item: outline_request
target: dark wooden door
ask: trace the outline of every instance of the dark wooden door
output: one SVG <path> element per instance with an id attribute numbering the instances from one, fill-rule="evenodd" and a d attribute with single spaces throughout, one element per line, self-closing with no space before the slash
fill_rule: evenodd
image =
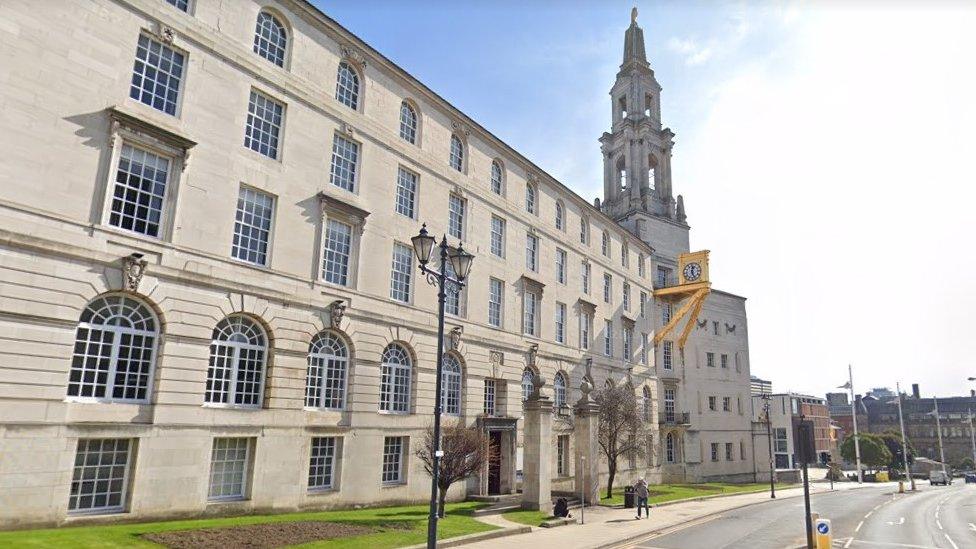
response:
<path id="1" fill-rule="evenodd" d="M 500 494 L 501 458 L 501 431 L 490 431 L 489 434 L 490 457 L 488 465 L 488 495 Z"/>

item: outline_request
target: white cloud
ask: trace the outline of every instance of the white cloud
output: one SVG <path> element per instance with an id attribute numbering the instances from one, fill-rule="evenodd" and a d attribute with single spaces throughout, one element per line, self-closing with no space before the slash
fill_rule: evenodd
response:
<path id="1" fill-rule="evenodd" d="M 976 188 L 972 165 L 976 152 L 976 72 L 971 57 L 976 48 L 976 10 L 941 7 L 927 10 L 902 8 L 867 9 L 811 7 L 780 20 L 790 25 L 789 39 L 764 58 L 744 63 L 711 93 L 702 126 L 684 129 L 675 160 L 676 187 L 685 192 L 694 246 L 713 250 L 713 275 L 718 287 L 748 296 L 753 374 L 772 378 L 778 388 L 822 393 L 844 380 L 848 360 L 854 363 L 858 388 L 920 381 L 923 392 L 961 393 L 965 377 L 976 374 L 969 358 L 976 355 L 976 276 L 972 241 L 976 236 Z M 695 44 L 674 43 L 675 51 L 696 52 Z"/>
<path id="2" fill-rule="evenodd" d="M 667 44 L 668 49 L 680 55 L 684 58 L 686 64 L 692 66 L 701 64 L 711 58 L 713 51 L 711 46 L 703 46 L 693 39 L 689 38 L 680 39 L 672 37 Z"/>

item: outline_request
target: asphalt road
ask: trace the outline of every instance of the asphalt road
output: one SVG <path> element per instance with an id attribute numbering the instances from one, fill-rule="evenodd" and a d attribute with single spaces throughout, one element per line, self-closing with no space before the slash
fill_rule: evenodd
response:
<path id="1" fill-rule="evenodd" d="M 958 478 L 950 487 L 929 486 L 927 482 L 918 483 L 918 492 L 899 494 L 890 486 L 815 494 L 811 498 L 811 510 L 831 520 L 835 548 L 860 549 L 976 549 L 976 486 L 963 484 Z M 674 528 L 662 534 L 634 544 L 633 548 L 652 549 L 778 549 L 803 547 L 805 543 L 804 507 L 802 498 L 787 498 L 741 508 Z"/>

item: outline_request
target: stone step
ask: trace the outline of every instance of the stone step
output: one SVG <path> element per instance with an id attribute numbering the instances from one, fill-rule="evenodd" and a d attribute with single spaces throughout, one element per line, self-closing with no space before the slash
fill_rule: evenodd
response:
<path id="1" fill-rule="evenodd" d="M 471 513 L 474 517 L 500 514 L 511 511 L 516 511 L 522 508 L 520 503 L 506 503 L 504 504 L 499 504 L 480 509 L 475 510 Z"/>

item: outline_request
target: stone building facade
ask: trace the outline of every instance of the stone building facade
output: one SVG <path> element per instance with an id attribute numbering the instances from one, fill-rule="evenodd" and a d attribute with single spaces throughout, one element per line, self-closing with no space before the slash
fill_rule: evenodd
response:
<path id="1" fill-rule="evenodd" d="M 310 4 L 301 0 L 70 0 L 63 2 L 5 2 L 0 8 L 0 65 L 5 66 L 0 102 L 5 117 L 0 168 L 0 523 L 2 527 L 331 507 L 426 500 L 430 482 L 414 453 L 432 416 L 437 340 L 436 293 L 420 276 L 409 242 L 423 224 L 477 256 L 465 288 L 449 297 L 443 399 L 446 415 L 485 430 L 501 456 L 478 478 L 453 488 L 451 496 L 516 492 L 523 461 L 546 475 L 553 491 L 575 489 L 579 457 L 592 450 L 592 436 L 573 411 L 585 375 L 592 386 L 630 382 L 658 432 L 646 458 L 623 464 L 623 480 L 642 474 L 653 480 L 751 479 L 748 342 L 743 298 L 714 291 L 685 350 L 649 344 L 668 312 L 652 296 L 655 285 L 669 285 L 678 254 L 689 249 L 683 203 L 670 197 L 670 131 L 660 128 L 659 100 L 636 21 L 626 32 L 627 51 L 615 91 L 637 88 L 654 99 L 652 110 L 628 112 L 601 141 L 610 159 L 641 135 L 626 157 L 638 170 L 653 140 L 656 194 L 623 204 L 614 188 L 596 208 Z M 533 392 L 532 378 L 545 381 L 539 394 L 553 403 L 528 429 L 549 439 L 525 441 L 523 398 Z M 644 178 L 628 188 L 649 189 Z"/>

